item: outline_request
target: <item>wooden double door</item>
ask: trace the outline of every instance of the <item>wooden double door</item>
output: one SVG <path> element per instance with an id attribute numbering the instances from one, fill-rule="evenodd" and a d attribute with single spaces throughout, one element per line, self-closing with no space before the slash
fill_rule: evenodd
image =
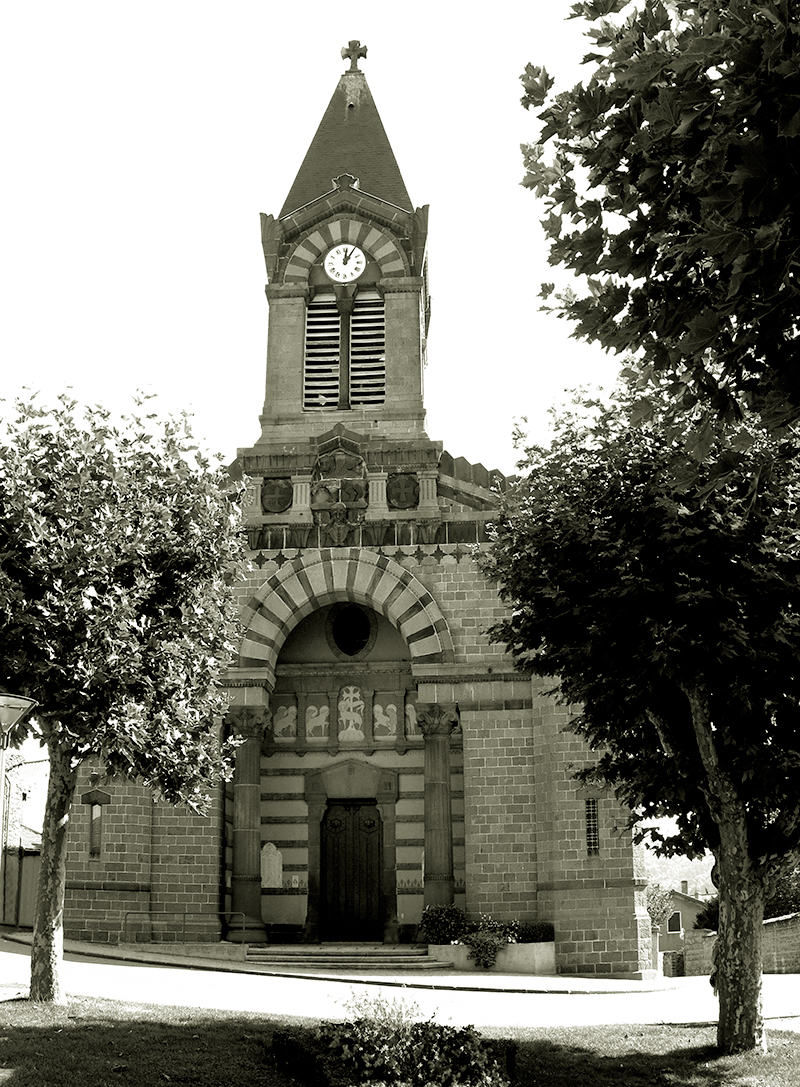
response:
<path id="1" fill-rule="evenodd" d="M 382 823 L 379 809 L 374 799 L 329 800 L 322 823 L 321 846 L 321 900 L 320 937 L 326 941 L 383 941 L 383 897 L 381 891 L 382 851 Z"/>

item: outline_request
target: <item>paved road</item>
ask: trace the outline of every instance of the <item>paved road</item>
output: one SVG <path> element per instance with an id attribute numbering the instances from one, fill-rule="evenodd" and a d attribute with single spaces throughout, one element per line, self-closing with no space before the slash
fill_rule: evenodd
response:
<path id="1" fill-rule="evenodd" d="M 290 977 L 110 961 L 67 954 L 63 967 L 64 988 L 70 996 L 96 996 L 142 1003 L 247 1011 L 271 1015 L 323 1018 L 344 1016 L 344 1004 L 354 995 L 377 994 L 416 1003 L 425 1017 L 434 1013 L 439 1022 L 482 1027 L 596 1025 L 622 1023 L 715 1023 L 718 1005 L 706 978 L 673 979 L 667 987 L 642 989 L 634 983 L 584 982 L 563 978 L 486 977 L 484 984 L 515 989 L 533 982 L 549 988 L 550 992 L 485 991 L 477 988 L 475 975 L 370 980 L 307 976 Z M 800 975 L 767 975 L 764 980 L 764 1011 L 773 1028 L 800 1030 Z M 0 999 L 28 993 L 29 948 L 0 938 Z M 566 991 L 582 984 L 584 992 Z"/>

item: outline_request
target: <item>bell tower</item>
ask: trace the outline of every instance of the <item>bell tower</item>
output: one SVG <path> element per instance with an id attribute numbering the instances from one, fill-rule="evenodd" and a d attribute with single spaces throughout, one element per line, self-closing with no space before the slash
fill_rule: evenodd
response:
<path id="1" fill-rule="evenodd" d="M 369 438 L 424 440 L 423 373 L 429 314 L 426 261 L 427 207 L 413 208 L 364 74 L 357 66 L 368 51 L 356 40 L 341 51 L 350 66 L 342 75 L 278 217 L 261 215 L 262 241 L 268 279 L 269 325 L 264 409 L 260 418 L 262 433 L 252 452 L 263 452 L 313 438 L 339 424 Z"/>

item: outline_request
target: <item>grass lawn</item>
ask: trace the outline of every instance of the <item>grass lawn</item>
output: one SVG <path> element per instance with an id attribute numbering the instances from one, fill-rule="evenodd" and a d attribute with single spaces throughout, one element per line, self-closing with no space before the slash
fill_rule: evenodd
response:
<path id="1" fill-rule="evenodd" d="M 74 1000 L 64 1008 L 48 1008 L 20 999 L 0 1002 L 0 1087 L 168 1087 L 173 1084 L 203 1087 L 293 1087 L 294 1081 L 273 1068 L 269 1047 L 273 1028 L 301 1024 L 300 1020 L 86 999 Z M 515 1084 L 519 1087 L 781 1087 L 796 1087 L 800 1079 L 800 1034 L 770 1032 L 770 1055 L 722 1058 L 715 1055 L 713 1028 L 638 1026 L 517 1030 L 503 1034 L 519 1043 Z"/>

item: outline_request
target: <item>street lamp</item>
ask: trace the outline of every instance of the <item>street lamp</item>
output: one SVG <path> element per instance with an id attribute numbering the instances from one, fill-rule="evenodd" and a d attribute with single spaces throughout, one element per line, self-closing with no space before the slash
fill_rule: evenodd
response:
<path id="1" fill-rule="evenodd" d="M 4 919 L 5 903 L 5 863 L 7 823 L 5 808 L 5 755 L 8 745 L 11 731 L 38 703 L 34 700 L 26 697 L 0 693 L 0 900 L 2 907 L 0 914 L 0 921 Z"/>
<path id="2" fill-rule="evenodd" d="M 4 693 L 0 693 L 0 734 L 0 744 L 4 749 L 7 745 L 10 730 L 29 712 L 38 704 L 35 700 L 21 696 L 17 696 Z"/>

